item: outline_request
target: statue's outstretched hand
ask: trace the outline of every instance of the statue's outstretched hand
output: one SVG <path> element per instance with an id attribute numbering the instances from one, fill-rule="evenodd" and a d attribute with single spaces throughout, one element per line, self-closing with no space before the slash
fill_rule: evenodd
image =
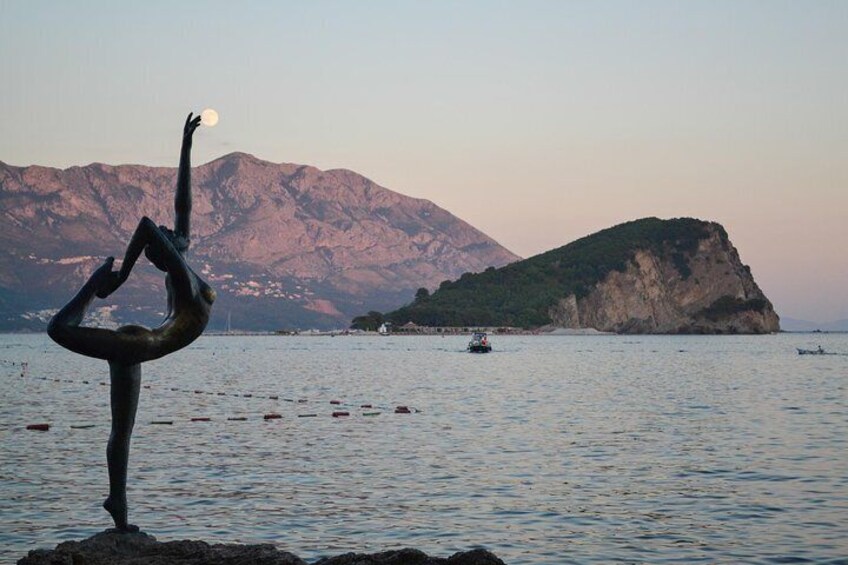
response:
<path id="1" fill-rule="evenodd" d="M 112 270 L 114 261 L 114 257 L 108 257 L 104 264 L 95 271 L 89 280 L 94 286 L 97 297 L 102 299 L 107 297 L 120 287 L 124 281 L 121 277 L 119 272 Z"/>
<path id="2" fill-rule="evenodd" d="M 184 141 L 191 141 L 194 131 L 199 127 L 201 120 L 201 116 L 194 116 L 193 118 L 193 113 L 189 113 L 184 126 L 184 132 L 183 137 Z"/>

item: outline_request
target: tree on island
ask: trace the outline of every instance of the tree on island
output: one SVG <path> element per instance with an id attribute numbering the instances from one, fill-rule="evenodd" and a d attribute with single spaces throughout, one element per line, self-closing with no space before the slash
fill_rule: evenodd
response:
<path id="1" fill-rule="evenodd" d="M 367 331 L 375 331 L 385 322 L 383 314 L 377 311 L 370 311 L 365 315 L 356 317 L 352 320 L 351 329 L 355 329 Z"/>

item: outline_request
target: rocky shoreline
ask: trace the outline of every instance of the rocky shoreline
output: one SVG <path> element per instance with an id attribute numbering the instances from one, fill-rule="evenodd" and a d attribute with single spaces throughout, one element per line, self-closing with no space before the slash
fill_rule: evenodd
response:
<path id="1" fill-rule="evenodd" d="M 70 541 L 61 543 L 54 549 L 35 549 L 18 561 L 18 565 L 239 565 L 310 565 L 295 554 L 280 550 L 271 544 L 242 545 L 238 544 L 209 544 L 203 541 L 187 540 L 160 542 L 153 536 L 143 533 L 121 533 L 106 531 L 81 541 Z M 312 565 L 506 565 L 503 561 L 486 550 L 478 549 L 458 553 L 446 558 L 432 557 L 416 549 L 409 548 L 370 554 L 348 553 L 315 561 Z"/>

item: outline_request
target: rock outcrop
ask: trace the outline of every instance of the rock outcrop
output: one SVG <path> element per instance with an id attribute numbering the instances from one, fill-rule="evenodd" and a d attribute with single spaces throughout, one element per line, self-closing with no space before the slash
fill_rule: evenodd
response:
<path id="1" fill-rule="evenodd" d="M 434 288 L 445 279 L 510 263 L 518 258 L 476 229 L 429 201 L 403 196 L 348 170 L 321 170 L 305 165 L 270 163 L 242 153 L 234 153 L 192 169 L 193 195 L 191 265 L 215 287 L 218 297 L 209 328 L 223 330 L 229 317 L 233 328 L 251 330 L 346 327 L 352 317 L 365 309 L 386 310 L 408 301 L 419 287 Z M 62 170 L 38 166 L 16 167 L 0 163 L 0 330 L 43 329 L 52 309 L 60 307 L 108 255 L 120 257 L 143 214 L 160 224 L 172 225 L 176 168 L 94 164 Z M 104 322 L 156 324 L 165 306 L 161 274 L 141 264 L 111 302 L 95 304 L 110 309 L 99 313 Z"/>
<path id="2" fill-rule="evenodd" d="M 414 302 L 385 315 L 398 328 L 410 321 L 426 326 L 470 326 L 581 329 L 620 333 L 766 333 L 779 331 L 779 319 L 771 304 L 755 282 L 749 268 L 744 265 L 721 225 L 692 218 L 661 219 L 645 218 L 611 227 L 552 250 L 500 268 L 463 276 L 458 280 L 441 284 L 434 294 L 417 296 Z"/>
<path id="3" fill-rule="evenodd" d="M 18 565 L 172 565 L 176 563 L 183 565 L 307 565 L 306 561 L 291 553 L 279 550 L 271 544 L 248 545 L 222 544 L 211 545 L 202 541 L 187 540 L 167 542 L 159 542 L 152 536 L 142 533 L 131 534 L 104 532 L 81 541 L 62 542 L 54 550 L 34 550 L 18 561 Z M 369 555 L 350 553 L 318 560 L 314 565 L 504 565 L 503 561 L 487 551 L 481 549 L 458 553 L 448 558 L 435 558 L 413 548 L 379 553 Z"/>
<path id="4" fill-rule="evenodd" d="M 720 225 L 711 222 L 706 228 L 706 237 L 699 240 L 696 251 L 686 256 L 676 255 L 668 249 L 665 253 L 647 249 L 638 249 L 624 271 L 612 271 L 584 297 L 578 299 L 574 293 L 564 297 L 550 310 L 551 324 L 556 327 L 573 328 L 593 328 L 600 331 L 623 333 L 769 333 L 779 331 L 779 319 L 772 306 L 754 280 L 748 267 L 742 264 L 737 251 Z"/>

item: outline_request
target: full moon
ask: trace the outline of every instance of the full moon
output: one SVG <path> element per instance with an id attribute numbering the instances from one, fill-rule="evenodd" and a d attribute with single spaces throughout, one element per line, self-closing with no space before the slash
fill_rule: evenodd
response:
<path id="1" fill-rule="evenodd" d="M 201 123 L 206 126 L 211 127 L 215 126 L 218 122 L 219 119 L 218 114 L 214 109 L 208 108 L 201 111 Z"/>

